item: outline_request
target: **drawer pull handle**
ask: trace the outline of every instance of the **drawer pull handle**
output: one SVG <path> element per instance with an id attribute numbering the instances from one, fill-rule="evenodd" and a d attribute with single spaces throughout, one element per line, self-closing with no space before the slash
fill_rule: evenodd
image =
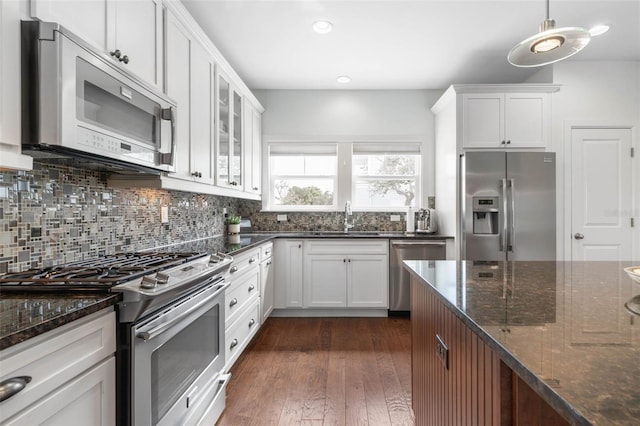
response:
<path id="1" fill-rule="evenodd" d="M 252 283 L 248 288 L 248 292 L 250 292 L 254 290 L 255 288 L 255 287 Z"/>
<path id="2" fill-rule="evenodd" d="M 10 398 L 18 393 L 23 390 L 26 386 L 33 378 L 29 376 L 19 376 L 17 377 L 10 378 L 0 383 L 0 402 Z"/>
<path id="3" fill-rule="evenodd" d="M 255 262 L 257 260 L 253 257 L 249 259 L 249 263 L 251 264 Z"/>
<path id="4" fill-rule="evenodd" d="M 249 322 L 249 328 L 250 328 L 255 324 L 255 320 L 252 318 Z"/>
<path id="5" fill-rule="evenodd" d="M 238 271 L 238 267 L 236 266 L 232 266 L 234 267 L 231 267 L 229 271 L 230 273 L 234 273 Z"/>
<path id="6" fill-rule="evenodd" d="M 238 345 L 238 341 L 237 339 L 233 339 L 233 340 L 230 345 L 230 349 L 232 349 L 236 346 Z"/>
<path id="7" fill-rule="evenodd" d="M 238 303 L 237 298 L 233 298 L 229 303 L 229 307 L 231 308 L 232 307 Z"/>

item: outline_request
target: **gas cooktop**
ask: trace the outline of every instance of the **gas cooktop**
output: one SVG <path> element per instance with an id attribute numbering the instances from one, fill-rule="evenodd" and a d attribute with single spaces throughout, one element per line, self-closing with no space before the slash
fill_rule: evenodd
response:
<path id="1" fill-rule="evenodd" d="M 170 268 L 206 256 L 207 252 L 173 252 L 152 251 L 148 252 L 121 253 L 39 269 L 33 269 L 21 272 L 4 274 L 0 276 L 0 291 L 7 291 L 14 290 L 21 291 L 76 290 L 108 291 L 111 287 L 131 281 L 137 278 Z"/>

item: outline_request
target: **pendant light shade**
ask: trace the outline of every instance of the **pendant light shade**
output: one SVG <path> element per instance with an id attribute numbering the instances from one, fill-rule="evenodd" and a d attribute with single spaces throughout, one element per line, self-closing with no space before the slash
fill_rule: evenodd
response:
<path id="1" fill-rule="evenodd" d="M 539 33 L 524 40 L 512 48 L 508 55 L 508 60 L 512 65 L 520 67 L 531 67 L 542 66 L 562 60 L 576 54 L 588 44 L 591 36 L 588 30 L 578 27 L 555 28 L 555 21 L 549 18 L 549 0 L 546 1 L 547 18 L 541 25 Z"/>

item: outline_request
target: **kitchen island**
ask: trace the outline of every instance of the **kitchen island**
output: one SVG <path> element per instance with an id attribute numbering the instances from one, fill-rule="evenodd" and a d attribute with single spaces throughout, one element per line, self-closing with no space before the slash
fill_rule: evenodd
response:
<path id="1" fill-rule="evenodd" d="M 640 425 L 640 317 L 630 313 L 623 304 L 640 291 L 640 287 L 622 269 L 633 264 L 613 262 L 500 262 L 404 261 L 412 276 L 412 349 L 413 405 L 417 425 L 478 424 L 521 424 Z"/>

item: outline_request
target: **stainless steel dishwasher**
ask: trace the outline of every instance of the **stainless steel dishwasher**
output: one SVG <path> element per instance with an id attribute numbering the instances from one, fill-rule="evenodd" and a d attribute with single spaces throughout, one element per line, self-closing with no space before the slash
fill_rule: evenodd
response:
<path id="1" fill-rule="evenodd" d="M 390 240 L 390 247 L 389 290 L 389 312 L 399 314 L 410 312 L 410 277 L 409 273 L 403 266 L 403 260 L 442 260 L 446 259 L 446 242 L 442 240 Z"/>

